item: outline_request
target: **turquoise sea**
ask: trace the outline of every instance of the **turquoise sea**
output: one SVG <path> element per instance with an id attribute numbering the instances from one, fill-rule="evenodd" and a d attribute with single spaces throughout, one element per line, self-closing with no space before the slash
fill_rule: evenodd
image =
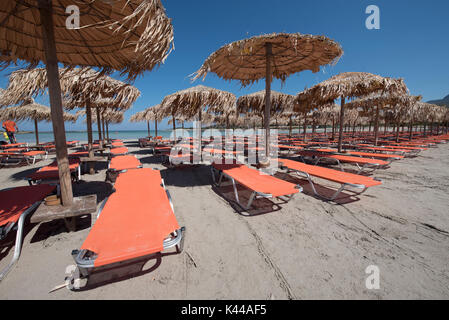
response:
<path id="1" fill-rule="evenodd" d="M 133 130 L 125 131 L 112 131 L 112 130 L 108 132 L 111 139 L 137 140 L 144 137 L 148 136 L 147 130 L 131 131 Z M 87 132 L 79 131 L 66 131 L 66 137 L 67 141 L 77 140 L 83 142 L 87 142 Z M 19 133 L 15 135 L 17 142 L 35 143 L 36 141 L 34 132 L 28 133 Z M 53 132 L 39 132 L 39 142 L 41 143 L 54 141 Z M 172 133 L 172 130 L 158 130 L 158 135 L 168 139 Z M 192 136 L 194 131 L 186 129 L 186 136 Z M 93 138 L 94 140 L 98 139 L 98 132 L 93 130 Z M 0 136 L 0 140 L 5 140 L 2 133 Z M 287 133 L 289 130 L 281 130 L 277 131 Z M 154 130 L 151 130 L 151 135 L 154 136 L 155 134 Z M 178 135 L 180 134 L 181 129 L 177 129 Z M 206 130 L 203 130 L 203 134 Z M 298 130 L 296 129 L 294 132 Z M 223 131 L 220 132 L 224 133 Z"/>
<path id="2" fill-rule="evenodd" d="M 136 139 L 145 137 L 149 134 L 146 130 L 138 131 L 115 131 L 109 130 L 109 137 L 112 139 Z M 88 141 L 87 132 L 79 131 L 66 131 L 66 137 L 67 141 L 77 140 L 80 141 Z M 15 135 L 17 142 L 35 143 L 36 141 L 34 132 L 28 133 L 19 133 Z M 41 143 L 54 141 L 53 132 L 39 132 L 39 142 Z M 158 130 L 158 135 L 169 138 L 172 130 Z M 98 138 L 98 132 L 93 130 L 93 136 L 94 140 Z M 5 140 L 2 133 L 0 140 Z M 152 135 L 156 134 L 152 129 L 151 134 Z"/>

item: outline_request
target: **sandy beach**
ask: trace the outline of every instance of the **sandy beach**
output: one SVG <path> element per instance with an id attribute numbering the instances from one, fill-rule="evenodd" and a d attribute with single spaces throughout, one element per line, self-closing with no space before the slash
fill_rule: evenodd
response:
<path id="1" fill-rule="evenodd" d="M 65 288 L 49 293 L 51 289 L 64 282 L 66 268 L 73 264 L 71 250 L 80 248 L 90 229 L 90 217 L 79 218 L 77 232 L 67 232 L 62 221 L 27 226 L 21 256 L 16 266 L 0 284 L 0 299 L 277 299 L 449 299 L 449 144 L 442 144 L 423 152 L 416 158 L 407 158 L 393 163 L 389 169 L 376 171 L 374 177 L 382 179 L 383 184 L 372 188 L 353 201 L 339 200 L 337 204 L 323 201 L 313 196 L 307 182 L 301 181 L 304 192 L 296 195 L 289 203 L 279 205 L 282 209 L 264 213 L 272 206 L 271 202 L 258 201 L 258 211 L 241 214 L 212 187 L 209 166 L 167 170 L 147 149 L 139 149 L 136 141 L 126 141 L 126 146 L 147 167 L 159 169 L 173 200 L 175 213 L 180 225 L 187 228 L 183 253 L 166 255 L 147 261 L 139 275 L 103 284 L 90 283 L 86 290 L 72 291 Z M 98 205 L 111 191 L 111 186 L 104 182 L 107 160 L 96 167 L 100 169 L 96 175 L 83 174 L 81 183 L 74 185 L 75 195 L 97 193 Z M 49 159 L 29 166 L 0 169 L 0 184 L 2 189 L 29 184 L 23 178 L 32 171 L 53 161 Z M 368 290 L 364 284 L 368 275 L 364 272 L 369 265 L 378 266 L 380 271 L 380 290 Z M 0 269 L 12 259 L 15 232 L 2 242 Z"/>

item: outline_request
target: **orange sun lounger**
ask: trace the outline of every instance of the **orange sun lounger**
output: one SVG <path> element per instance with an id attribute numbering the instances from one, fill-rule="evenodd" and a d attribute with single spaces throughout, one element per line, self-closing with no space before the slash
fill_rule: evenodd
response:
<path id="1" fill-rule="evenodd" d="M 142 163 L 133 155 L 126 155 L 124 156 L 119 156 L 112 158 L 110 162 L 108 164 L 108 170 L 114 171 L 116 172 L 120 172 L 131 169 L 142 168 Z"/>
<path id="2" fill-rule="evenodd" d="M 219 164 L 213 163 L 211 166 L 212 179 L 214 184 L 220 187 L 223 178 L 227 178 L 231 180 L 233 185 L 235 198 L 238 205 L 245 210 L 248 210 L 251 206 L 255 198 L 280 198 L 287 201 L 291 199 L 295 194 L 301 192 L 302 188 L 298 185 L 285 181 L 269 175 L 263 174 L 256 169 L 250 168 L 243 164 Z M 246 205 L 241 204 L 238 194 L 236 183 L 240 184 L 246 188 L 252 191 L 249 201 Z M 219 174 L 218 183 L 216 180 L 216 174 Z"/>
<path id="3" fill-rule="evenodd" d="M 394 154 L 398 154 L 404 156 L 409 156 L 411 152 L 411 150 L 399 149 L 394 149 L 386 147 L 365 147 L 362 146 L 357 148 L 361 150 L 371 151 L 375 153 L 381 153 Z"/>
<path id="4" fill-rule="evenodd" d="M 114 187 L 116 191 L 106 199 L 95 223 L 80 249 L 72 251 L 72 255 L 79 268 L 82 277 L 87 277 L 94 268 L 103 267 L 112 267 L 116 264 L 138 258 L 149 256 L 175 246 L 178 252 L 182 252 L 185 228 L 180 228 L 176 219 L 170 197 L 159 172 L 150 168 L 142 168 L 121 173 L 118 177 Z"/>
<path id="5" fill-rule="evenodd" d="M 403 157 L 405 156 L 388 154 L 378 153 L 362 152 L 350 150 L 350 151 L 345 152 L 346 154 L 354 156 L 367 157 L 374 159 L 377 158 L 377 159 L 381 159 L 387 161 L 391 163 L 393 160 L 397 160 L 405 158 Z M 339 151 L 336 149 L 316 149 L 316 151 L 327 153 L 336 153 Z"/>
<path id="6" fill-rule="evenodd" d="M 45 197 L 54 192 L 57 186 L 43 184 L 32 186 L 18 187 L 6 190 L 0 191 L 0 240 L 3 240 L 13 228 L 13 227 L 17 225 L 17 231 L 15 243 L 15 248 L 13 258 L 7 267 L 0 272 L 0 281 L 5 277 L 17 261 L 20 255 L 24 222 L 27 215 L 33 212 Z"/>
<path id="7" fill-rule="evenodd" d="M 110 151 L 110 155 L 111 157 L 121 155 L 127 155 L 129 151 L 127 147 L 119 147 L 117 148 L 111 148 Z"/>
<path id="8" fill-rule="evenodd" d="M 117 142 L 113 142 L 112 141 L 111 146 L 115 148 L 118 147 L 124 147 L 124 146 L 123 142 L 119 141 Z"/>
<path id="9" fill-rule="evenodd" d="M 30 185 L 39 181 L 47 181 L 47 183 L 50 181 L 59 181 L 59 176 L 58 165 L 56 161 L 50 164 L 27 176 L 27 179 Z M 69 165 L 70 171 L 72 175 L 72 179 L 76 181 L 80 180 L 81 172 L 80 160 L 77 158 L 69 158 Z"/>
<path id="10" fill-rule="evenodd" d="M 47 158 L 47 152 L 43 151 L 26 151 L 28 152 L 14 153 L 8 152 L 4 152 L 0 153 L 0 167 L 1 165 L 8 166 L 12 166 L 22 164 L 20 163 L 25 162 L 28 164 L 35 164 L 37 156 L 40 156 L 41 159 Z"/>
<path id="11" fill-rule="evenodd" d="M 342 172 L 344 169 L 340 163 L 346 163 L 355 164 L 359 170 L 356 174 L 360 174 L 367 171 L 365 170 L 370 169 L 373 171 L 380 168 L 386 168 L 390 163 L 386 161 L 382 160 L 371 159 L 359 157 L 344 155 L 328 154 L 316 151 L 303 151 L 298 154 L 303 158 L 311 158 L 315 161 L 313 165 L 317 165 L 322 160 L 330 159 L 336 162 Z"/>
<path id="12" fill-rule="evenodd" d="M 300 176 L 303 176 L 307 178 L 315 195 L 327 200 L 331 201 L 335 200 L 342 191 L 349 187 L 351 187 L 359 190 L 356 194 L 361 194 L 367 190 L 370 187 L 382 184 L 381 181 L 365 176 L 354 174 L 317 166 L 309 165 L 296 161 L 284 159 L 279 159 L 281 166 L 287 169 L 288 172 L 294 172 Z M 328 198 L 319 194 L 316 190 L 311 176 L 312 176 L 327 180 L 341 184 L 341 186 L 332 197 Z"/>

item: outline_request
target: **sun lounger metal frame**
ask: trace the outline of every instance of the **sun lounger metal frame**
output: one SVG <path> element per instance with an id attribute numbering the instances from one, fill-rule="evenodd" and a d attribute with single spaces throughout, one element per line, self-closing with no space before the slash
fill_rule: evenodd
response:
<path id="1" fill-rule="evenodd" d="M 37 184 L 41 183 L 45 181 L 45 184 L 57 184 L 59 187 L 59 175 L 57 178 L 41 179 L 26 178 L 27 182 L 28 180 L 29 185 Z M 79 164 L 76 169 L 77 170 L 71 171 L 71 175 L 75 182 L 77 182 L 81 180 L 81 164 Z"/>
<path id="2" fill-rule="evenodd" d="M 43 200 L 37 201 L 23 212 L 21 214 L 17 222 L 10 222 L 4 225 L 0 226 L 0 241 L 6 238 L 11 230 L 16 229 L 17 231 L 16 235 L 14 252 L 13 257 L 9 264 L 4 268 L 0 272 L 0 283 L 11 270 L 18 260 L 20 256 L 22 246 L 23 234 L 23 229 L 25 220 L 27 216 L 31 213 L 41 204 Z M 13 188 L 3 189 L 2 191 L 12 190 Z"/>
<path id="3" fill-rule="evenodd" d="M 290 168 L 287 166 L 282 164 L 280 169 L 286 170 L 286 173 L 289 174 L 292 172 L 298 176 L 307 178 L 307 179 L 310 184 L 315 195 L 325 200 L 330 201 L 334 201 L 338 197 L 341 192 L 345 191 L 349 187 L 357 189 L 362 191 L 357 192 L 352 190 L 347 190 L 355 193 L 355 195 L 361 195 L 369 188 L 364 185 L 360 184 L 345 183 L 341 183 L 340 187 L 331 197 L 327 197 L 317 192 L 313 181 L 310 174 L 304 171 L 299 170 Z M 374 178 L 377 182 L 382 180 Z M 322 178 L 320 178 L 326 180 L 328 179 Z"/>
<path id="4" fill-rule="evenodd" d="M 213 184 L 218 188 L 221 186 L 222 181 L 224 177 L 231 180 L 233 187 L 235 199 L 237 204 L 244 210 L 250 209 L 252 204 L 255 199 L 262 198 L 273 198 L 273 194 L 264 193 L 252 190 L 252 192 L 247 204 L 245 205 L 241 203 L 238 195 L 237 184 L 235 179 L 231 176 L 225 173 L 221 170 L 217 170 L 213 165 L 210 165 Z M 276 197 L 286 202 L 290 201 L 294 197 L 295 193 L 290 195 Z M 296 187 L 300 192 L 304 191 L 300 185 L 296 185 Z M 215 174 L 219 174 L 218 183 L 216 180 Z M 222 195 L 224 194 L 220 192 Z"/>
<path id="5" fill-rule="evenodd" d="M 339 159 L 327 156 L 325 154 L 321 155 L 318 155 L 318 154 L 313 157 L 305 156 L 301 155 L 299 156 L 301 160 L 305 163 L 305 158 L 310 158 L 314 160 L 314 161 L 313 165 L 317 165 L 324 160 L 328 160 L 335 162 L 342 172 L 345 172 L 344 168 L 340 160 Z M 351 164 L 355 164 L 358 169 L 357 174 L 367 173 L 371 173 L 377 170 L 377 169 L 389 167 L 387 166 L 390 164 L 382 165 L 374 163 L 366 163 L 360 167 L 359 163 L 355 162 L 351 162 Z"/>
<path id="6" fill-rule="evenodd" d="M 93 269 L 97 267 L 94 266 L 95 258 L 95 254 L 88 250 L 82 249 L 84 250 L 73 250 L 71 254 L 79 270 L 81 278 L 87 278 Z M 163 242 L 163 250 L 166 250 L 175 247 L 178 254 L 179 253 L 183 252 L 185 236 L 186 228 L 181 226 L 180 228 L 171 233 Z M 169 192 L 164 183 L 164 179 L 161 179 L 161 185 L 165 191 L 171 208 L 174 215 L 174 208 L 171 196 Z M 106 204 L 109 197 L 107 197 L 102 203 L 99 208 L 97 215 L 97 220 L 100 216 L 102 211 Z M 108 265 L 99 267 L 100 268 L 111 268 L 118 265 L 129 262 L 125 260 Z M 156 254 L 158 253 L 153 253 L 148 255 L 148 257 Z M 124 170 L 121 172 L 125 172 L 128 170 Z"/>
<path id="7" fill-rule="evenodd" d="M 16 166 L 22 163 L 22 162 L 26 161 L 27 165 L 34 165 L 38 155 L 43 161 L 43 159 L 47 159 L 48 155 L 49 154 L 46 150 L 44 154 L 29 155 L 18 153 L 10 153 L 12 154 L 7 153 L 7 152 L 1 155 L 0 155 L 0 166 Z M 7 162 L 1 161 L 2 159 L 6 159 L 6 161 L 8 161 L 12 159 L 16 159 L 18 161 L 11 162 Z"/>
<path id="8" fill-rule="evenodd" d="M 0 226 L 0 240 L 3 240 L 13 228 L 17 228 L 17 231 L 15 243 L 14 253 L 13 257 L 11 261 L 0 273 L 0 281 L 3 280 L 18 260 L 20 256 L 22 243 L 23 233 L 23 229 L 24 223 L 26 216 L 33 212 L 40 204 L 43 201 L 38 201 L 29 208 L 22 213 L 17 223 L 11 223 L 11 222 L 4 226 Z"/>

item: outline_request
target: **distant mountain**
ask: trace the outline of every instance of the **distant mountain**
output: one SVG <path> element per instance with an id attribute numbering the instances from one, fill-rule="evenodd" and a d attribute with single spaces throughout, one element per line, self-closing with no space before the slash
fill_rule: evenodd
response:
<path id="1" fill-rule="evenodd" d="M 446 97 L 440 100 L 438 100 L 428 101 L 428 103 L 440 105 L 445 105 L 443 106 L 449 107 L 449 95 L 446 96 Z"/>

